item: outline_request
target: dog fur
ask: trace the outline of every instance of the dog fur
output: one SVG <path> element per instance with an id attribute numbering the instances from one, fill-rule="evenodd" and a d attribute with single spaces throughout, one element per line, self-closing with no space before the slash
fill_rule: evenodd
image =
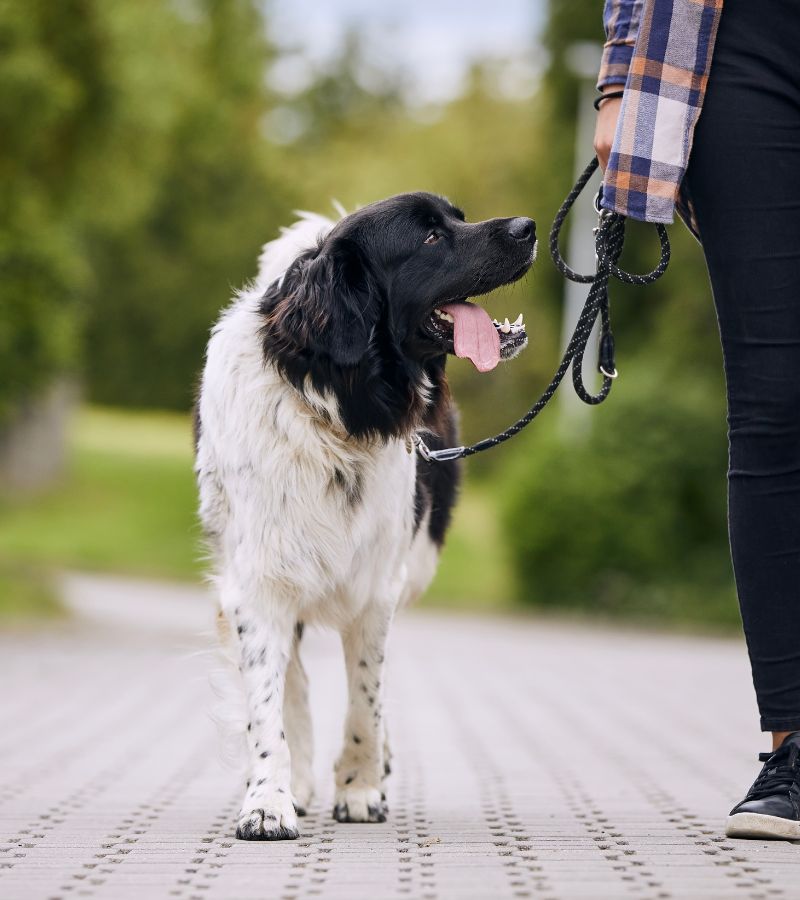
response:
<path id="1" fill-rule="evenodd" d="M 196 414 L 196 465 L 201 519 L 209 546 L 227 643 L 237 663 L 247 711 L 248 781 L 237 825 L 238 838 L 267 840 L 298 837 L 297 817 L 312 801 L 312 737 L 306 678 L 299 652 L 304 623 L 321 623 L 341 632 L 350 695 L 342 750 L 335 766 L 335 819 L 352 822 L 382 822 L 388 814 L 383 783 L 389 767 L 382 698 L 386 643 L 394 612 L 423 593 L 433 575 L 455 500 L 459 471 L 457 463 L 423 464 L 412 449 L 416 431 L 434 448 L 457 443 L 456 417 L 445 379 L 445 356 L 454 349 L 429 321 L 437 304 L 482 293 L 522 276 L 534 259 L 535 239 L 531 220 L 499 219 L 470 225 L 448 201 L 430 194 L 408 194 L 366 207 L 336 223 L 309 213 L 263 249 L 257 279 L 222 313 L 209 341 Z"/>

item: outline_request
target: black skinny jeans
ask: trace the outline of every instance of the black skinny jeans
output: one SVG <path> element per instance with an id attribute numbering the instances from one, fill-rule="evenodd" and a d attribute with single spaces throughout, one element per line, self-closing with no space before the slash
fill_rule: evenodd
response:
<path id="1" fill-rule="evenodd" d="M 729 529 L 735 575 L 763 731 L 800 730 L 800 2 L 796 0 L 725 0 L 704 107 L 698 124 L 687 177 L 696 212 L 717 308 L 727 379 L 730 450 L 729 483 Z"/>

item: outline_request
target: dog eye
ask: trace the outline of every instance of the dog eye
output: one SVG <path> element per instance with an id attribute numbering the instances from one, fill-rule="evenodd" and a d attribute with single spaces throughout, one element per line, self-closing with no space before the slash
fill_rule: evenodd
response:
<path id="1" fill-rule="evenodd" d="M 429 245 L 435 244 L 440 238 L 440 235 L 435 231 L 431 231 L 425 239 L 424 244 Z"/>

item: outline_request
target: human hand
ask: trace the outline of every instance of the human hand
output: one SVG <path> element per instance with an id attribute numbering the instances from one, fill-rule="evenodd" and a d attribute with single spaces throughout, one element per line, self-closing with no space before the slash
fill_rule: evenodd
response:
<path id="1" fill-rule="evenodd" d="M 620 97 L 603 101 L 600 105 L 598 113 L 594 137 L 594 146 L 601 168 L 605 172 L 614 139 L 622 101 Z M 611 85 L 603 89 L 603 93 L 620 90 L 620 85 Z"/>

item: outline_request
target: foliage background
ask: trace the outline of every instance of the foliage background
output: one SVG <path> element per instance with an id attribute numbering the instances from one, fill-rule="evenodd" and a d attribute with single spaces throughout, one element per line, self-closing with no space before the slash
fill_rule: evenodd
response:
<path id="1" fill-rule="evenodd" d="M 285 52 L 271 36 L 272 6 L 253 0 L 4 0 L 0 5 L 0 172 L 4 189 L 0 202 L 0 427 L 13 428 L 16 412 L 58 373 L 77 373 L 90 403 L 134 410 L 172 410 L 180 415 L 189 408 L 209 326 L 235 287 L 253 275 L 258 248 L 300 207 L 328 211 L 333 197 L 349 208 L 404 190 L 425 189 L 448 195 L 474 218 L 531 213 L 543 234 L 571 184 L 578 85 L 565 61 L 575 40 L 602 41 L 600 0 L 549 0 L 542 34 L 530 34 L 530 55 L 541 71 L 535 90 L 522 97 L 503 89 L 518 59 L 477 59 L 461 97 L 431 109 L 409 101 L 403 73 L 375 66 L 366 32 L 353 28 L 332 60 L 295 92 L 280 92 L 266 76 Z M 620 369 L 624 372 L 609 403 L 571 430 L 552 409 L 524 437 L 471 463 L 465 502 L 437 599 L 592 610 L 665 620 L 737 622 L 725 533 L 725 414 L 720 352 L 702 256 L 684 228 L 673 227 L 674 261 L 666 277 L 646 292 L 615 286 L 613 300 Z M 84 417 L 65 481 L 35 500 L 0 499 L 0 566 L 82 565 L 179 576 L 196 575 L 189 462 L 158 451 L 172 440 L 173 425 L 149 431 L 155 418 L 98 414 L 110 433 L 132 426 L 149 435 L 145 462 L 101 441 L 86 448 Z M 532 276 L 487 301 L 493 314 L 525 312 L 532 343 L 521 359 L 486 378 L 455 362 L 450 370 L 468 441 L 503 427 L 530 404 L 558 359 L 562 286 L 544 252 Z M 631 226 L 625 263 L 644 269 L 656 251 L 649 231 Z M 130 508 L 120 490 L 137 480 L 139 503 Z M 97 520 L 104 497 L 114 513 Z M 172 526 L 179 548 L 163 538 Z"/>

